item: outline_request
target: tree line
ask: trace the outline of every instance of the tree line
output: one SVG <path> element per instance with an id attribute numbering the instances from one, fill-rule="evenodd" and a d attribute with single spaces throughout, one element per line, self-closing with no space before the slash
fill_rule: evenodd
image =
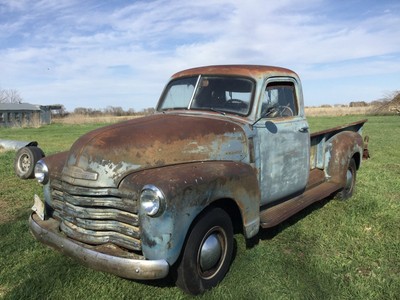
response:
<path id="1" fill-rule="evenodd" d="M 98 109 L 82 107 L 78 107 L 73 110 L 73 112 L 69 112 L 65 109 L 64 105 L 58 105 L 62 108 L 53 110 L 53 117 L 63 117 L 67 116 L 71 114 L 77 114 L 91 116 L 100 116 L 104 115 L 119 116 L 145 115 L 153 114 L 156 110 L 153 108 L 146 108 L 140 111 L 136 111 L 135 109 L 131 108 L 125 110 L 121 107 L 112 106 L 108 106 L 103 109 Z M 14 89 L 0 89 L 0 103 L 22 103 L 23 99 L 18 91 Z"/>
<path id="2" fill-rule="evenodd" d="M 121 107 L 111 106 L 107 106 L 106 108 L 102 109 L 98 109 L 82 107 L 78 107 L 74 109 L 73 114 L 85 115 L 90 116 L 101 116 L 103 115 L 120 116 L 145 115 L 153 114 L 156 110 L 153 108 L 146 108 L 140 111 L 136 111 L 135 109 L 131 108 L 125 110 Z"/>

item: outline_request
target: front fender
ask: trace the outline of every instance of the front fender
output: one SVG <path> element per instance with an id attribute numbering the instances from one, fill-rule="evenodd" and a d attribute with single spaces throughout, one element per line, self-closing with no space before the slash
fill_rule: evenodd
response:
<path id="1" fill-rule="evenodd" d="M 50 177 L 54 177 L 61 178 L 63 168 L 67 159 L 69 152 L 67 151 L 63 151 L 65 152 L 60 152 L 43 158 L 43 160 L 46 164 L 49 170 L 49 173 Z"/>
<path id="2" fill-rule="evenodd" d="M 357 164 L 357 169 L 361 160 L 358 158 L 362 157 L 363 149 L 363 141 L 362 137 L 359 133 L 350 131 L 344 131 L 335 135 L 328 140 L 325 155 L 325 170 L 327 177 L 331 181 L 338 183 L 344 186 L 345 185 L 346 173 L 350 159 L 356 155 L 358 159 Z"/>
<path id="3" fill-rule="evenodd" d="M 132 174 L 121 182 L 120 189 L 134 188 L 139 192 L 145 184 L 153 184 L 162 190 L 166 199 L 165 211 L 159 217 L 149 217 L 139 208 L 139 215 L 141 226 L 141 237 L 143 254 L 148 259 L 166 259 L 170 265 L 178 259 L 187 234 L 191 224 L 199 213 L 216 200 L 225 199 L 231 199 L 235 201 L 240 210 L 247 238 L 254 235 L 258 232 L 259 224 L 259 209 L 260 193 L 255 169 L 247 164 L 235 162 L 200 162 L 153 169 L 143 171 Z"/>

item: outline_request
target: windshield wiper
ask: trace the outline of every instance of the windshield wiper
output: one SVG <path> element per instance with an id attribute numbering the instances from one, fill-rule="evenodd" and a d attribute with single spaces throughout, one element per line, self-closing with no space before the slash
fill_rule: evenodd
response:
<path id="1" fill-rule="evenodd" d="M 220 113 L 220 114 L 225 116 L 227 114 L 225 112 L 218 110 L 214 108 L 208 108 L 212 111 L 215 112 Z"/>

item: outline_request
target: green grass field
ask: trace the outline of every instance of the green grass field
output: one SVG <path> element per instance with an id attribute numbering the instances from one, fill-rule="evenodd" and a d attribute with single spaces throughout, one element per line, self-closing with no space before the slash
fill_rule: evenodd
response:
<path id="1" fill-rule="evenodd" d="M 261 231 L 256 238 L 246 243 L 242 235 L 236 235 L 235 259 L 227 276 L 219 286 L 199 297 L 209 299 L 399 299 L 400 287 L 400 117 L 369 117 L 369 122 L 365 125 L 364 134 L 370 135 L 370 147 L 371 159 L 364 162 L 358 174 L 356 192 L 352 199 L 345 202 L 327 200 L 312 206 L 273 229 Z M 13 170 L 14 151 L 1 151 L 0 159 L 0 299 L 185 299 L 190 297 L 177 288 L 168 279 L 154 282 L 135 282 L 88 269 L 35 241 L 28 229 L 28 218 L 33 201 L 33 194 L 41 191 L 40 185 L 33 180 L 23 181 L 15 176 Z M 102 124 L 78 125 L 65 125 L 55 124 L 41 128 L 13 129 L 0 128 L 0 139 L 37 140 L 46 155 L 68 149 L 76 138 Z M 312 131 L 318 130 L 358 120 L 360 116 L 340 117 L 313 117 L 309 119 Z"/>

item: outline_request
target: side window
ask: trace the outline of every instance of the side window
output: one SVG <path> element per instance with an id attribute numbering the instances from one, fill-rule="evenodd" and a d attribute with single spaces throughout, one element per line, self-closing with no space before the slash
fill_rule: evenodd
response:
<path id="1" fill-rule="evenodd" d="M 263 101 L 262 106 L 262 115 L 267 118 L 286 117 L 296 116 L 298 114 L 298 110 L 295 86 L 293 82 L 274 82 L 268 84 L 264 93 Z"/>

